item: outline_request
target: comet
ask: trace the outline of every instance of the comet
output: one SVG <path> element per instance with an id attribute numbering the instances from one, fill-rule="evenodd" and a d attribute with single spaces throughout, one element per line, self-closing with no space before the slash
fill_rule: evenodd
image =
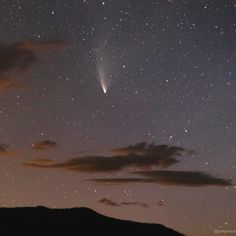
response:
<path id="1" fill-rule="evenodd" d="M 104 93 L 106 94 L 107 90 L 107 84 L 105 78 L 105 74 L 100 70 L 98 71 L 99 75 L 99 81 L 101 86 Z"/>
<path id="2" fill-rule="evenodd" d="M 105 94 L 106 94 L 110 84 L 110 82 L 107 78 L 105 73 L 103 69 L 104 69 L 102 65 L 101 64 L 98 70 L 98 79 L 104 93 Z"/>
<path id="3" fill-rule="evenodd" d="M 101 84 L 102 88 L 104 93 L 106 94 L 107 90 L 106 89 L 105 84 Z"/>

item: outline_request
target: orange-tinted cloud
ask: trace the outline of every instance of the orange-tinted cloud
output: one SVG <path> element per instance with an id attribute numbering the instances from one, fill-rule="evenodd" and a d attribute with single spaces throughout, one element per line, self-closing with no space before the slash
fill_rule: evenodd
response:
<path id="1" fill-rule="evenodd" d="M 10 150 L 11 145 L 1 144 L 0 145 L 0 157 L 17 156 L 15 155 L 19 154 L 19 151 L 14 151 Z"/>
<path id="2" fill-rule="evenodd" d="M 39 167 L 41 166 L 44 167 L 52 165 L 52 164 L 56 162 L 50 159 L 35 159 L 32 161 L 28 161 L 27 163 L 23 163 L 24 166 Z"/>
<path id="3" fill-rule="evenodd" d="M 17 89 L 22 87 L 22 84 L 20 82 L 13 78 L 9 76 L 5 76 L 5 77 L 0 78 L 0 94 L 5 92 L 9 90 Z"/>
<path id="4" fill-rule="evenodd" d="M 46 140 L 32 144 L 32 147 L 36 150 L 40 151 L 44 151 L 52 149 L 57 147 L 57 145 L 55 141 Z"/>
<path id="5" fill-rule="evenodd" d="M 8 150 L 8 145 L 0 144 L 0 156 L 4 155 L 9 152 L 8 151 L 7 148 Z"/>

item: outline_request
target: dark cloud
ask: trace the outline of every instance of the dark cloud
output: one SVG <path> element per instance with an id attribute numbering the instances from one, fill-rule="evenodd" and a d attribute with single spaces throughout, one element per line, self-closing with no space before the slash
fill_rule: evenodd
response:
<path id="1" fill-rule="evenodd" d="M 189 186 L 207 186 L 211 185 L 216 186 L 231 186 L 232 184 L 232 180 L 228 179 L 224 179 L 217 177 L 211 175 L 207 173 L 198 171 L 176 171 L 161 170 L 157 171 L 143 171 L 133 172 L 133 174 L 135 174 L 143 176 L 142 178 L 111 178 L 91 179 L 91 181 L 93 181 L 103 183 L 115 183 L 119 184 L 124 183 L 132 183 L 136 182 L 141 183 L 157 183 L 163 185 Z"/>
<path id="2" fill-rule="evenodd" d="M 115 207 L 124 206 L 135 206 L 144 207 L 148 207 L 148 205 L 144 203 L 138 202 L 124 202 L 118 203 L 108 198 L 104 198 L 100 200 L 99 199 L 99 203 L 101 203 L 105 205 L 112 206 L 117 206 Z"/>
<path id="3" fill-rule="evenodd" d="M 176 171 L 160 170 L 158 171 L 143 171 L 135 172 L 133 173 L 138 174 L 158 182 L 160 182 L 167 185 L 169 184 L 174 185 L 197 186 L 212 185 L 224 186 L 231 185 L 231 180 L 227 179 L 224 179 L 216 177 L 204 172 L 196 171 Z"/>
<path id="4" fill-rule="evenodd" d="M 55 141 L 46 140 L 36 143 L 32 144 L 32 147 L 36 150 L 40 151 L 44 151 L 52 149 L 56 147 L 57 147 L 57 145 Z"/>
<path id="5" fill-rule="evenodd" d="M 4 144 L 0 144 L 0 157 L 13 156 L 17 155 L 19 152 L 20 151 L 14 151 L 10 150 L 11 145 Z"/>
<path id="6" fill-rule="evenodd" d="M 144 207 L 148 207 L 148 205 L 144 203 L 138 202 L 122 202 L 121 205 L 130 206 L 135 206 Z"/>
<path id="7" fill-rule="evenodd" d="M 45 167 L 41 162 L 39 167 L 64 168 L 76 171 L 83 172 L 106 172 L 119 171 L 123 169 L 128 168 L 149 169 L 153 167 L 157 167 L 166 168 L 179 162 L 176 158 L 178 156 L 184 155 L 189 153 L 189 151 L 184 149 L 184 148 L 172 146 L 141 143 L 135 145 L 113 150 L 114 155 L 108 157 L 106 156 L 88 156 L 80 157 L 72 159 L 62 162 L 54 163 L 50 165 L 46 164 Z M 30 167 L 30 163 L 35 167 L 38 165 L 32 160 L 28 165 Z"/>
<path id="8" fill-rule="evenodd" d="M 95 182 L 115 184 L 128 183 L 156 183 L 164 185 L 193 186 L 207 186 L 211 185 L 218 186 L 228 186 L 232 185 L 232 180 L 219 178 L 204 172 L 196 171 L 178 171 L 156 170 L 151 169 L 155 167 L 166 168 L 178 162 L 176 157 L 195 153 L 180 147 L 164 145 L 159 145 L 143 143 L 136 144 L 111 150 L 113 154 L 112 156 L 87 156 L 74 158 L 62 162 L 58 162 L 48 159 L 39 159 L 28 161 L 22 165 L 30 167 L 55 168 L 59 168 L 71 170 L 79 172 L 109 172 L 120 171 L 124 169 L 135 168 L 140 171 L 130 172 L 141 177 L 119 178 L 113 178 L 91 179 L 89 180 Z M 47 150 L 56 146 L 56 143 L 51 141 L 45 141 L 34 144 L 34 148 L 38 150 Z"/>
<path id="9" fill-rule="evenodd" d="M 159 166 L 166 168 L 174 164 L 179 162 L 176 158 L 177 156 L 190 155 L 194 153 L 195 152 L 191 150 L 187 150 L 181 147 L 164 145 L 156 145 L 153 143 L 149 144 L 145 142 L 118 148 L 112 150 L 113 153 L 126 156 L 132 156 L 136 155 L 146 157 L 151 161 L 157 157 L 158 157 L 159 161 Z"/>
<path id="10" fill-rule="evenodd" d="M 9 146 L 8 145 L 0 144 L 0 156 L 3 156 L 7 154 L 8 152 L 8 150 L 7 150 Z"/>
<path id="11" fill-rule="evenodd" d="M 0 93 L 11 89 L 18 88 L 20 84 L 17 80 L 17 78 L 29 70 L 32 66 L 37 60 L 37 53 L 41 52 L 45 52 L 65 47 L 63 42 L 55 40 L 53 41 L 43 41 L 41 42 L 37 41 L 27 40 L 25 41 L 19 42 L 8 46 L 0 45 Z"/>
<path id="12" fill-rule="evenodd" d="M 101 203 L 105 205 L 112 206 L 119 206 L 121 205 L 117 203 L 112 200 L 111 200 L 107 198 L 102 198 L 104 199 L 99 200 L 99 203 Z"/>
<path id="13" fill-rule="evenodd" d="M 190 154 L 195 153 L 191 150 L 187 150 L 181 147 L 164 145 L 157 145 L 154 143 L 149 144 L 145 142 L 141 142 L 133 145 L 128 145 L 124 147 L 122 147 L 116 148 L 111 150 L 111 152 L 125 155 L 133 154 L 148 155 L 156 155 L 156 154 L 165 156 L 170 155 L 183 155 L 183 153 L 187 153 Z"/>

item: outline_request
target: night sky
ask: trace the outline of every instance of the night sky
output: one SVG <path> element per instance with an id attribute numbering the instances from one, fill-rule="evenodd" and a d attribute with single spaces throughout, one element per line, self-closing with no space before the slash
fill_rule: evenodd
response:
<path id="1" fill-rule="evenodd" d="M 214 235 L 215 230 L 236 230 L 236 188 L 234 184 L 236 179 L 236 27 L 236 0 L 49 0 L 0 0 L 0 198 L 0 207 L 6 207 L 43 205 L 48 207 L 65 208 L 86 206 L 109 216 L 143 222 L 160 223 L 184 233 L 196 236 Z"/>

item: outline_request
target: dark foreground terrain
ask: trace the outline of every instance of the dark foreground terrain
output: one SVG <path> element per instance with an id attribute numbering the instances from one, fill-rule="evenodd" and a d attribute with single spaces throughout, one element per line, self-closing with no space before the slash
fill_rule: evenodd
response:
<path id="1" fill-rule="evenodd" d="M 111 218 L 101 215 L 90 209 L 86 208 L 58 209 L 50 209 L 43 207 L 37 207 L 33 208 L 0 208 L 0 235 L 43 235 L 41 236 L 50 235 L 95 235 L 102 236 L 107 235 L 111 236 L 126 235 L 133 236 L 142 235 L 149 236 L 147 235 L 164 236 L 177 236 L 184 235 L 162 225 L 156 224 L 139 223 Z"/>

